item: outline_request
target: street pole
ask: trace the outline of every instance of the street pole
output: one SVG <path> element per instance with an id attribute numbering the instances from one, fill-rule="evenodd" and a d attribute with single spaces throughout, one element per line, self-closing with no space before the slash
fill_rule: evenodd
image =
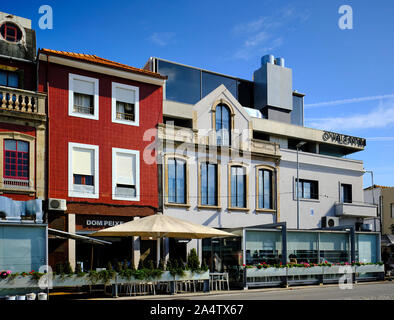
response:
<path id="1" fill-rule="evenodd" d="M 296 190 L 297 208 L 297 229 L 300 229 L 300 217 L 299 198 L 299 150 L 302 146 L 306 144 L 306 142 L 302 141 L 296 145 L 297 155 L 297 171 Z"/>
<path id="2" fill-rule="evenodd" d="M 299 229 L 300 225 L 299 208 L 299 149 L 297 146 L 297 173 L 296 188 L 297 206 L 297 229 Z"/>

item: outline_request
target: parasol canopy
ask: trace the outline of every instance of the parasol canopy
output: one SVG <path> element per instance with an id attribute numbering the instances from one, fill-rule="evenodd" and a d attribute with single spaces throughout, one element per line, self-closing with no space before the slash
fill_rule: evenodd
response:
<path id="1" fill-rule="evenodd" d="M 197 239 L 216 237 L 224 237 L 237 236 L 233 234 L 223 231 L 176 218 L 166 215 L 157 214 L 150 216 L 128 222 L 112 227 L 101 230 L 92 234 L 94 236 L 135 236 L 152 237 L 157 239 L 165 237 L 170 238 Z"/>

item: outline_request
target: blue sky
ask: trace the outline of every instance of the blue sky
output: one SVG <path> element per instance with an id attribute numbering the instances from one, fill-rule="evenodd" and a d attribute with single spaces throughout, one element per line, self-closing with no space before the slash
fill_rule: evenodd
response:
<path id="1" fill-rule="evenodd" d="M 11 13 L 31 19 L 37 33 L 38 47 L 93 54 L 141 68 L 150 56 L 154 56 L 251 80 L 253 71 L 259 67 L 261 56 L 269 53 L 285 58 L 285 65 L 293 69 L 293 88 L 305 94 L 305 125 L 309 126 L 367 138 L 366 150 L 348 157 L 363 160 L 365 170 L 373 170 L 376 184 L 394 186 L 394 43 L 391 38 L 394 28 L 394 2 L 390 0 L 375 2 L 367 0 L 312 0 L 286 1 L 282 0 L 224 1 L 177 1 L 173 0 L 149 1 L 67 1 L 19 1 L 2 3 L 0 11 Z M 53 30 L 39 30 L 38 23 L 40 16 L 37 9 L 46 3 L 53 8 Z M 337 12 L 341 5 L 350 5 L 353 10 L 353 30 L 342 30 L 337 26 L 341 15 Z M 363 185 L 371 185 L 371 176 L 366 173 Z"/>

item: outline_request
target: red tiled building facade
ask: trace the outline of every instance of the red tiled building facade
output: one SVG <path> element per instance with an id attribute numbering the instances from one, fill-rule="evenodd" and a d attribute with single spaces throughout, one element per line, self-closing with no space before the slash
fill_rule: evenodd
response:
<path id="1" fill-rule="evenodd" d="M 74 233 L 86 234 L 90 232 L 138 217 L 155 214 L 158 206 L 158 175 L 156 162 L 151 160 L 155 158 L 155 153 L 147 150 L 154 140 L 154 130 L 162 119 L 162 106 L 164 77 L 152 72 L 127 66 L 94 56 L 42 49 L 38 53 L 39 65 L 39 90 L 48 94 L 48 115 L 47 160 L 49 164 L 47 172 L 48 202 L 48 219 L 50 227 Z M 68 260 L 74 265 L 77 261 L 85 262 L 91 258 L 86 256 L 90 250 L 71 240 L 66 241 L 52 241 L 49 248 L 50 264 Z M 125 250 L 132 243 L 122 240 L 107 250 L 132 253 L 133 249 Z M 103 263 L 103 259 L 110 259 L 111 255 L 105 249 L 100 251 L 94 263 Z M 137 257 L 123 256 L 127 259 Z M 145 161 L 146 154 L 150 158 Z"/>

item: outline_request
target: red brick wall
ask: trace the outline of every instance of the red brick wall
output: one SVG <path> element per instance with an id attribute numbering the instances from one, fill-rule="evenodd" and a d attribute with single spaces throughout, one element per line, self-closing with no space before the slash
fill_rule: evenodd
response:
<path id="1" fill-rule="evenodd" d="M 162 87 L 114 77 L 107 75 L 94 73 L 51 63 L 48 72 L 46 68 L 46 62 L 40 62 L 39 79 L 39 91 L 46 91 L 46 81 L 49 80 L 48 109 L 49 127 L 49 197 L 66 199 L 70 201 L 77 201 L 126 205 L 152 206 L 157 208 L 158 202 L 158 187 L 157 168 L 156 164 L 148 165 L 143 160 L 143 149 L 152 142 L 142 140 L 145 130 L 157 127 L 157 123 L 162 121 Z M 99 199 L 75 198 L 68 198 L 68 142 L 99 145 Z M 136 150 L 140 150 L 140 187 L 141 191 L 140 202 L 112 200 L 112 147 Z M 99 120 L 93 120 L 68 116 L 68 90 L 69 72 L 99 79 Z M 111 118 L 111 107 L 112 81 L 131 85 L 139 87 L 139 127 L 112 123 Z"/>

